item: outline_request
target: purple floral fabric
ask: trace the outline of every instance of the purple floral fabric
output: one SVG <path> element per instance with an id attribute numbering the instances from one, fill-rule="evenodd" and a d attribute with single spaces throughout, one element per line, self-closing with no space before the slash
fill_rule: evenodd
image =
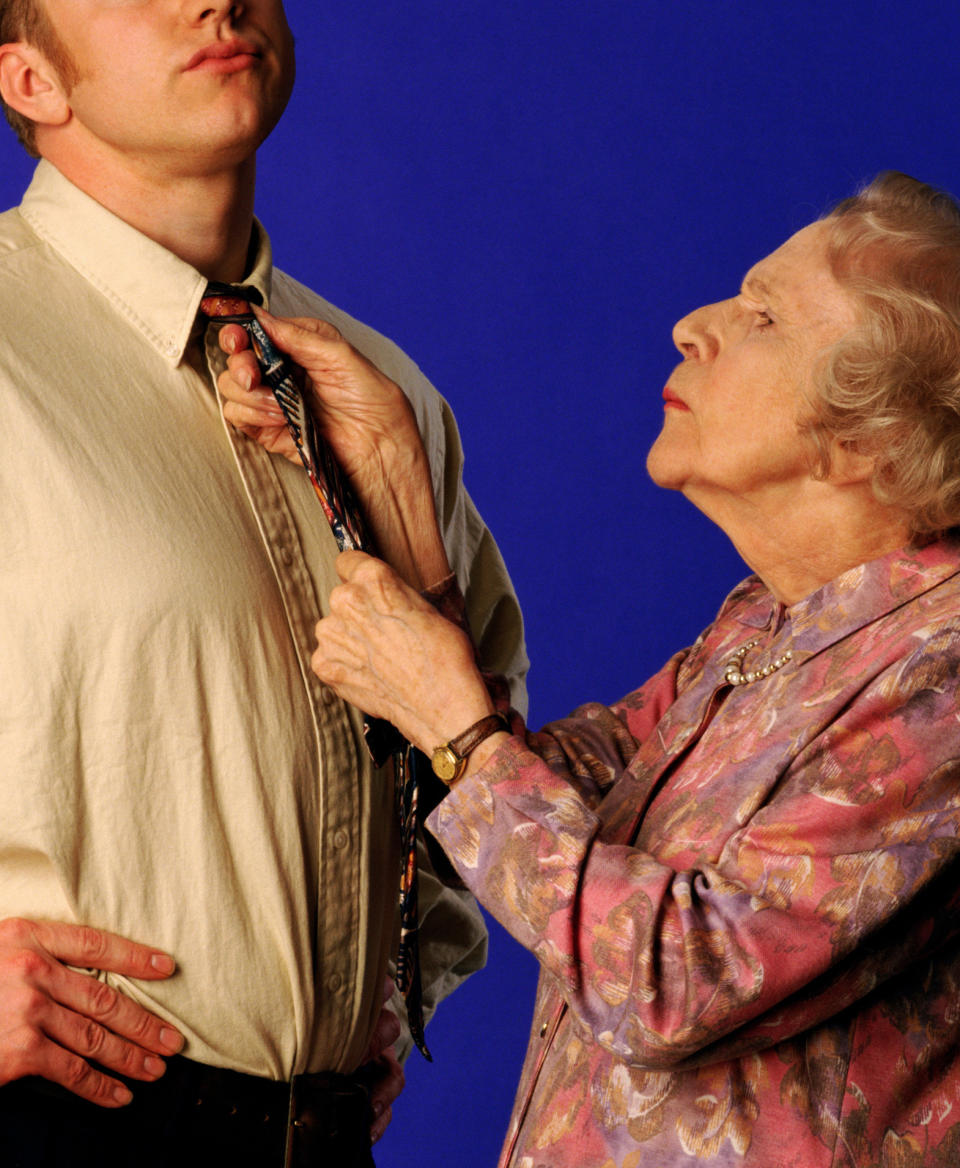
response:
<path id="1" fill-rule="evenodd" d="M 535 734 L 514 720 L 515 734 L 480 771 L 459 782 L 428 821 L 468 888 L 542 964 L 530 1044 L 500 1165 L 515 1168 L 958 1168 L 960 1149 L 960 541 L 945 539 L 852 569 L 789 610 L 777 604 L 756 577 L 741 583 L 697 643 L 613 708 L 591 703 Z M 754 672 L 791 651 L 787 664 L 750 683 L 733 688 L 725 678 L 728 662 L 751 639 L 741 667 Z"/>

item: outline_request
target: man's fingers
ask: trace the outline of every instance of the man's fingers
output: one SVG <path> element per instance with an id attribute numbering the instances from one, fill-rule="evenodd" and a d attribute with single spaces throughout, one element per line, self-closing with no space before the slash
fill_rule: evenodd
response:
<path id="1" fill-rule="evenodd" d="M 70 970 L 50 948 L 46 950 L 25 949 L 9 961 L 18 965 L 21 975 L 18 993 L 22 1000 L 8 1003 L 8 1012 L 17 1014 L 28 1029 L 45 1033 L 70 1050 L 134 1077 L 157 1077 L 144 1067 L 144 1059 L 151 1054 L 170 1055 L 182 1049 L 184 1039 L 175 1028 L 108 984 L 90 975 Z M 98 956 L 89 951 L 82 960 L 77 959 L 79 948 L 63 959 L 73 964 L 100 963 L 98 967 L 127 973 L 136 967 L 141 958 L 136 954 L 119 959 L 103 951 Z M 103 934 L 110 941 L 123 941 L 113 934 Z M 169 955 L 159 954 L 161 958 L 173 966 Z M 135 951 L 146 948 L 127 942 Z"/>
<path id="2" fill-rule="evenodd" d="M 385 1005 L 379 1015 L 364 1061 L 372 1061 L 380 1057 L 388 1047 L 392 1047 L 400 1036 L 401 1026 L 398 1018 L 394 1011 Z"/>
<path id="3" fill-rule="evenodd" d="M 96 1069 L 79 1056 L 71 1053 L 48 1039 L 41 1050 L 37 1050 L 37 1057 L 31 1064 L 31 1073 L 57 1084 L 81 1098 L 105 1108 L 119 1108 L 130 1102 L 132 1097 L 130 1090 L 122 1083 Z"/>
<path id="4" fill-rule="evenodd" d="M 93 1056 L 105 1065 L 129 1074 L 125 1064 L 132 1056 L 130 1051 L 120 1052 L 112 1042 L 106 1045 L 106 1057 L 93 1046 L 104 1047 L 104 1035 L 97 1032 L 97 1028 L 125 1043 L 134 1043 L 144 1053 L 152 1052 L 163 1055 L 175 1054 L 183 1047 L 183 1038 L 176 1029 L 109 985 L 90 976 L 60 967 L 52 973 L 48 987 L 51 997 L 77 1019 L 75 1032 L 65 1031 L 62 1023 L 58 1029 L 58 1038 L 80 1041 L 81 1046 L 75 1046 L 71 1040 L 66 1044 L 79 1053 Z"/>
<path id="5" fill-rule="evenodd" d="M 11 918 L 0 922 L 0 943 L 12 947 L 39 946 L 61 962 L 75 966 L 118 973 L 132 978 L 155 980 L 168 977 L 175 971 L 175 963 L 172 957 L 160 950 L 94 927 L 58 922 L 34 921 Z"/>
<path id="6" fill-rule="evenodd" d="M 48 1059 L 55 1069 L 60 1065 L 71 1077 L 71 1081 L 62 1084 L 74 1091 L 73 1080 L 78 1082 L 84 1090 L 92 1090 L 102 1094 L 103 1085 L 79 1072 L 74 1056 L 87 1063 L 94 1063 L 107 1072 L 113 1071 L 135 1080 L 152 1081 L 162 1076 L 166 1068 L 165 1060 L 157 1053 L 121 1037 L 102 1023 L 51 1002 L 44 1015 L 42 1033 L 54 1050 L 43 1052 L 41 1057 Z M 58 1050 L 64 1050 L 67 1060 L 60 1060 Z M 161 1053 L 168 1057 L 173 1052 L 166 1048 Z M 168 1033 L 175 1034 L 171 1027 Z"/>
<path id="7" fill-rule="evenodd" d="M 392 1118 L 392 1104 L 399 1096 L 405 1085 L 404 1072 L 391 1046 L 376 1061 L 380 1073 L 371 1090 L 370 1103 L 374 1118 L 371 1128 L 371 1143 L 377 1142 L 383 1135 Z"/>
<path id="8" fill-rule="evenodd" d="M 108 1074 L 113 1070 L 132 1079 L 154 1080 L 166 1070 L 163 1058 L 180 1050 L 184 1042 L 177 1030 L 101 980 L 67 967 L 71 965 L 114 972 L 128 977 L 153 980 L 169 976 L 176 966 L 171 956 L 161 951 L 95 928 L 55 922 L 29 921 L 14 918 L 0 922 L 0 1083 L 38 1074 L 99 1105 L 117 1107 L 129 1101 L 129 1091 Z"/>

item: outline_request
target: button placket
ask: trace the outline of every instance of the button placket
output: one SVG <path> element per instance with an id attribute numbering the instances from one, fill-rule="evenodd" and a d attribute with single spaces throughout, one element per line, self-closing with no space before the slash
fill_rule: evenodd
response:
<path id="1" fill-rule="evenodd" d="M 362 883 L 358 859 L 336 843 L 341 831 L 348 842 L 358 814 L 356 798 L 352 796 L 358 772 L 356 735 L 342 701 L 312 673 L 310 662 L 314 645 L 314 627 L 321 610 L 314 581 L 308 569 L 296 524 L 273 456 L 223 420 L 236 463 L 272 565 L 313 716 L 318 761 L 320 820 L 317 852 L 320 877 L 318 884 L 316 962 L 328 993 L 338 992 L 356 981 L 357 940 L 360 935 L 359 893 Z M 354 1023 L 349 1010 L 324 1011 L 320 1001 L 317 1010 L 323 1012 L 326 1045 L 332 1050 L 345 1046 Z M 214 380 L 224 362 L 212 328 L 206 336 L 207 367 Z M 332 534 L 324 523 L 321 536 L 336 549 Z M 311 494 L 308 501 L 311 508 L 316 504 Z"/>

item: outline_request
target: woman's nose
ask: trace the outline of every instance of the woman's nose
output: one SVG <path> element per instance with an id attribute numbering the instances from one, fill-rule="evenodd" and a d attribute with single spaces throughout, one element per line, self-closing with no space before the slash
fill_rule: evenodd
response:
<path id="1" fill-rule="evenodd" d="M 673 328 L 672 336 L 674 344 L 685 358 L 703 361 L 712 359 L 716 355 L 719 345 L 719 336 L 718 325 L 720 304 L 712 304 L 698 308 L 679 320 Z"/>

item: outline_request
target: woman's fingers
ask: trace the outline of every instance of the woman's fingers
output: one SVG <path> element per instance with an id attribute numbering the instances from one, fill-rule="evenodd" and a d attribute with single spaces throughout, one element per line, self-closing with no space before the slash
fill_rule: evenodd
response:
<path id="1" fill-rule="evenodd" d="M 330 594 L 330 614 L 316 626 L 317 648 L 311 663 L 315 673 L 345 699 L 371 715 L 386 718 L 414 744 L 428 751 L 491 711 L 493 706 L 475 662 L 472 645 L 462 630 L 441 616 L 385 563 L 359 552 L 347 552 L 338 557 L 337 568 L 343 581 Z"/>
<path id="2" fill-rule="evenodd" d="M 299 363 L 304 364 L 299 353 L 308 360 L 322 350 L 317 342 L 343 342 L 342 335 L 335 326 L 319 318 L 297 317 L 283 318 L 275 316 L 264 309 L 255 306 L 254 311 L 267 334 Z"/>
<path id="3" fill-rule="evenodd" d="M 297 464 L 300 459 L 295 443 L 288 430 L 285 417 L 272 392 L 262 384 L 260 368 L 252 351 L 248 348 L 234 348 L 228 358 L 226 368 L 218 377 L 218 388 L 223 400 L 223 416 L 232 426 L 273 453 L 281 454 Z M 238 330 L 246 340 L 245 332 L 237 326 L 229 326 Z M 221 334 L 221 345 L 224 345 L 225 327 Z"/>

